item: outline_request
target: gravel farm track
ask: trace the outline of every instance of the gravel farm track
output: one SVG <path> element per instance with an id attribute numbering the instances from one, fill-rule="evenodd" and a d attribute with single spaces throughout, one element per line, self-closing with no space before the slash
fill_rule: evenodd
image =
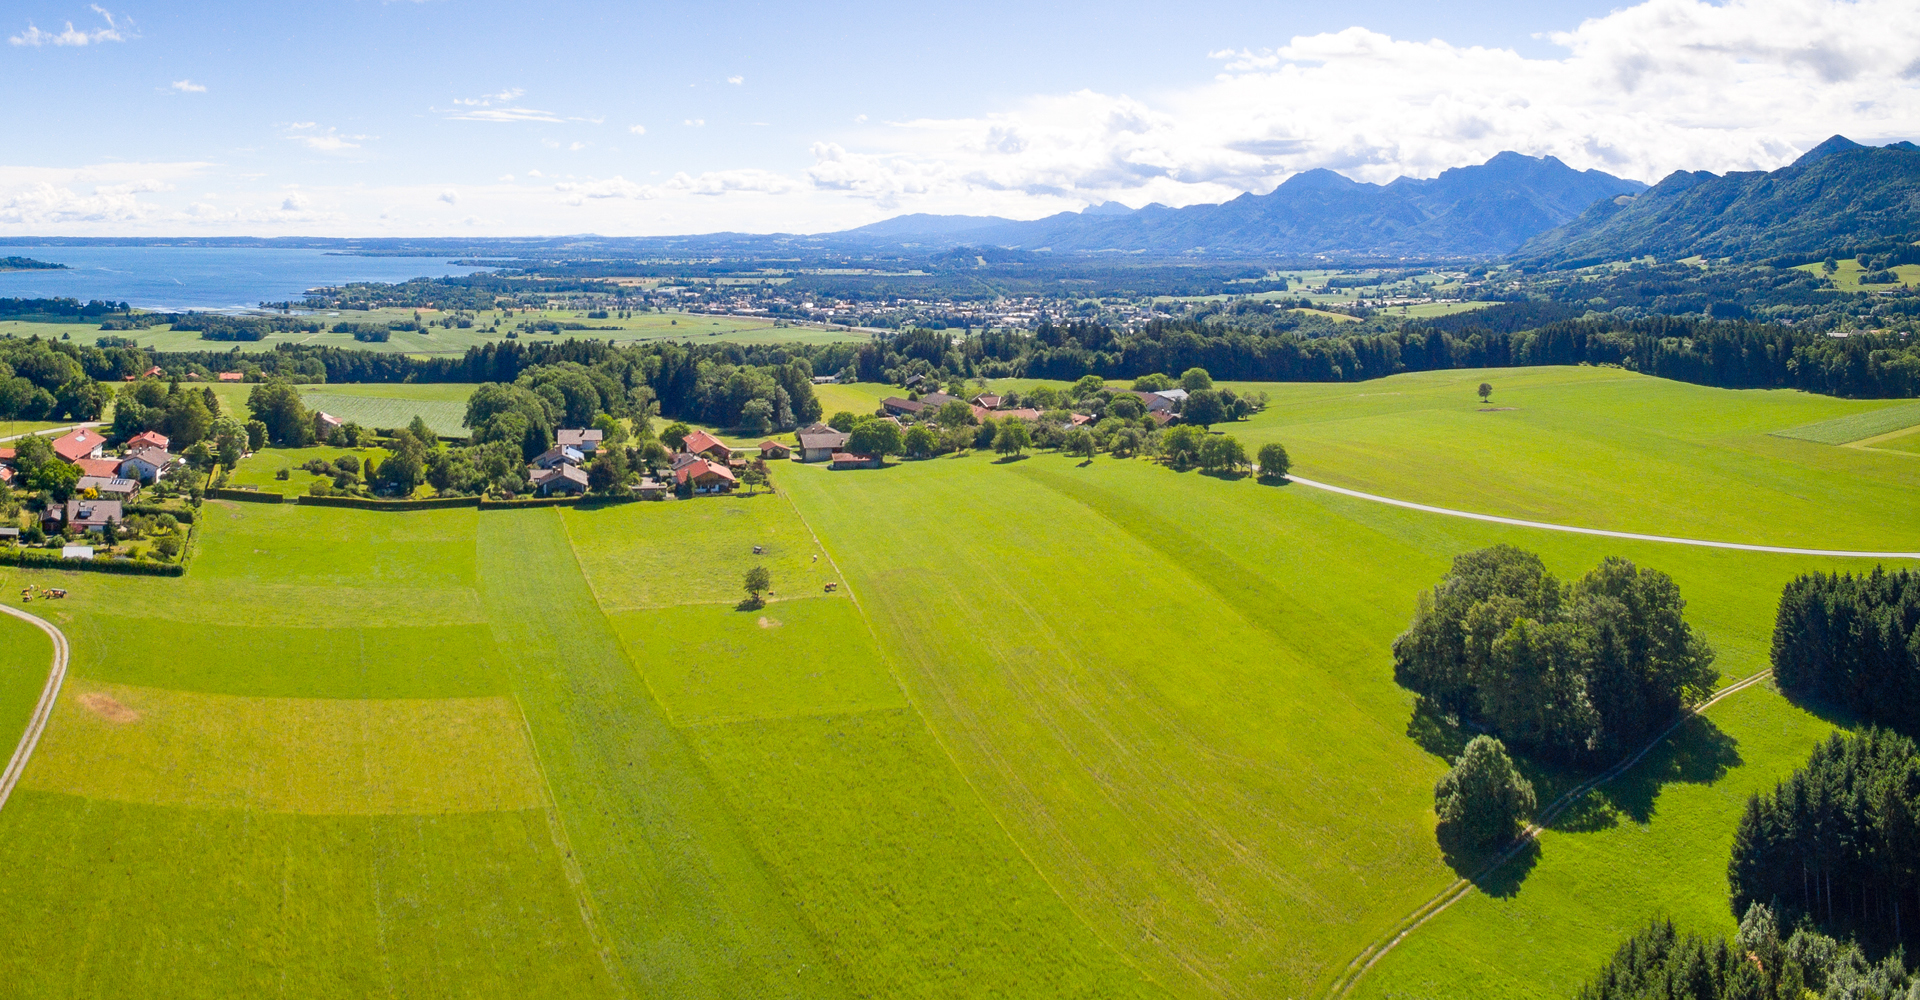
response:
<path id="1" fill-rule="evenodd" d="M 43 619 L 11 607 L 0 605 L 0 611 L 33 624 L 48 635 L 53 645 L 53 658 L 48 679 L 28 725 L 4 770 L 0 772 L 0 809 L 4 808 L 12 790 L 19 779 L 50 717 L 66 674 L 69 658 L 69 643 L 61 631 Z"/>

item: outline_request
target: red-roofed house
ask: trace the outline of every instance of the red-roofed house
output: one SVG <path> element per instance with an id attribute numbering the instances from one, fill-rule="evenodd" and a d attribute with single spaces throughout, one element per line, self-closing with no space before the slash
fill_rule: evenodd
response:
<path id="1" fill-rule="evenodd" d="M 724 465 L 702 459 L 685 464 L 674 471 L 676 482 L 682 484 L 690 483 L 695 494 L 716 494 L 730 492 L 736 484 L 736 479 L 730 470 Z"/>
<path id="2" fill-rule="evenodd" d="M 841 452 L 835 452 L 832 457 L 830 469 L 839 469 L 878 468 L 882 463 L 878 457 L 864 454 Z"/>
<path id="3" fill-rule="evenodd" d="M 683 445 L 684 452 L 692 454 L 705 455 L 724 462 L 732 457 L 733 449 L 703 430 L 695 430 L 687 435 Z"/>
<path id="4" fill-rule="evenodd" d="M 74 463 L 81 472 L 82 476 L 113 478 L 117 476 L 122 460 L 115 458 L 102 458 L 100 459 L 82 459 Z"/>
<path id="5" fill-rule="evenodd" d="M 159 378 L 164 376 L 164 372 L 162 368 L 156 365 L 151 367 L 143 374 L 142 378 Z"/>
<path id="6" fill-rule="evenodd" d="M 238 372 L 219 372 L 218 375 L 218 380 L 223 383 L 235 383 L 244 382 L 245 378 L 244 373 Z"/>
<path id="7" fill-rule="evenodd" d="M 97 459 L 102 457 L 105 440 L 99 433 L 87 428 L 78 428 L 54 440 L 51 444 L 54 451 L 60 458 L 70 463 L 76 462 L 81 459 Z"/>
<path id="8" fill-rule="evenodd" d="M 145 431 L 130 438 L 125 445 L 125 451 L 131 451 L 146 447 L 158 448 L 163 451 L 169 450 L 170 440 L 167 436 L 156 431 Z"/>
<path id="9" fill-rule="evenodd" d="M 784 459 L 791 457 L 792 449 L 788 446 L 774 440 L 765 440 L 759 446 L 762 459 Z"/>

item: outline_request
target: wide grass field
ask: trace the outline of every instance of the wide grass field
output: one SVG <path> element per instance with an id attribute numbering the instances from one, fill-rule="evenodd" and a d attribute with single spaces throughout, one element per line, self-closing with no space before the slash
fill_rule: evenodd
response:
<path id="1" fill-rule="evenodd" d="M 584 313 L 565 310 L 517 311 L 508 319 L 498 311 L 478 312 L 475 326 L 465 329 L 430 326 L 426 332 L 394 331 L 386 342 L 370 343 L 356 341 L 350 332 L 333 332 L 333 325 L 343 322 L 378 326 L 414 320 L 416 310 L 408 309 L 323 311 L 300 316 L 325 323 L 323 333 L 287 332 L 270 334 L 265 340 L 241 345 L 247 351 L 270 350 L 281 344 L 326 346 L 415 355 L 461 354 L 471 347 L 508 341 L 506 334 L 524 320 L 547 320 L 590 328 L 553 333 L 521 331 L 520 343 L 573 338 L 612 340 L 617 342 L 682 341 L 753 344 L 832 343 L 867 340 L 867 334 L 803 326 L 777 326 L 769 319 L 670 312 L 636 314 L 628 318 L 588 319 Z M 95 324 L 0 321 L 0 336 L 69 338 L 88 345 L 105 335 L 133 338 L 140 347 L 155 351 L 225 351 L 233 343 L 202 340 L 199 331 L 176 331 L 166 324 L 144 330 L 100 332 Z M 447 315 L 435 310 L 418 310 L 421 319 L 430 324 Z M 497 332 L 490 328 L 496 319 L 503 320 Z"/>
<path id="2" fill-rule="evenodd" d="M 74 593 L 43 606 L 74 643 L 73 670 L 45 738 L 0 820 L 0 980 L 18 997 L 300 995 L 675 997 L 1303 997 L 1322 993 L 1354 956 L 1457 877 L 1434 841 L 1431 788 L 1464 738 L 1414 715 L 1412 695 L 1393 683 L 1389 643 L 1456 553 L 1502 541 L 1535 550 L 1566 580 L 1613 553 L 1672 573 L 1728 679 L 1763 670 L 1779 588 L 1796 574 L 1872 563 L 1703 549 L 1509 527 L 1379 505 L 1304 487 L 1176 472 L 1147 462 L 1037 454 L 1013 461 L 973 454 L 850 472 L 780 465 L 777 494 L 654 504 L 394 513 L 208 502 L 188 577 L 152 579 L 0 569 L 0 595 L 27 577 Z M 1654 523 L 1670 532 L 1894 541 L 1915 516 L 1885 502 L 1911 458 L 1767 436 L 1873 406 L 1780 393 L 1727 393 L 1587 369 L 1465 374 L 1454 387 L 1413 377 L 1354 386 L 1265 386 L 1275 405 L 1233 434 L 1288 443 L 1301 475 L 1462 507 L 1555 503 L 1555 519 Z M 1564 996 L 1637 924 L 1666 913 L 1693 930 L 1726 930 L 1725 850 L 1744 795 L 1786 773 L 1831 725 L 1758 686 L 1736 694 L 1558 824 L 1533 855 L 1407 938 L 1358 983 L 1366 996 Z M 23 718 L 45 675 L 46 643 L 10 662 L 24 628 L 0 619 L 0 711 Z M 1605 487 L 1605 467 L 1639 448 L 1651 457 L 1647 494 Z M 1417 474 L 1472 459 L 1505 475 L 1471 493 Z M 1715 503 L 1721 477 L 1740 478 L 1773 523 Z M 738 581 L 757 562 L 773 574 L 772 601 L 745 608 Z M 1692 490 L 1692 522 L 1669 523 L 1640 504 L 1684 505 L 1661 491 Z M 1756 462 L 1804 497 L 1799 507 L 1764 493 Z M 1513 410 L 1481 414 L 1471 388 L 1484 379 Z M 1883 492 L 1877 512 L 1850 514 L 1864 480 Z M 1546 799 L 1577 777 L 1532 769 Z M 1448 425 L 1471 439 L 1436 458 Z M 1568 427 L 1564 455 L 1543 444 Z"/>

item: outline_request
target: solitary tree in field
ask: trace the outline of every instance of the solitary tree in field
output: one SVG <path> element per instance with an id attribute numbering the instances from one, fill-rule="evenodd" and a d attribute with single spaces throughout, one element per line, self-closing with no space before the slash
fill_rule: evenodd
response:
<path id="1" fill-rule="evenodd" d="M 1443 831 L 1450 828 L 1471 846 L 1491 846 L 1511 839 L 1537 805 L 1532 785 L 1516 771 L 1502 743 L 1492 736 L 1475 736 L 1451 770 L 1435 787 L 1436 808 Z"/>
<path id="2" fill-rule="evenodd" d="M 1031 444 L 1031 436 L 1025 422 L 1015 419 L 1009 419 L 1001 422 L 994 436 L 993 445 L 996 452 L 1002 455 L 1018 455 Z"/>
<path id="3" fill-rule="evenodd" d="M 762 595 L 771 589 L 770 573 L 764 565 L 755 565 L 747 570 L 744 581 L 744 587 L 748 594 L 750 603 L 757 607 L 763 603 Z"/>
<path id="4" fill-rule="evenodd" d="M 1481 400 L 1485 402 L 1489 399 L 1494 388 L 1488 383 L 1483 382 L 1478 387 L 1478 394 Z"/>
<path id="5" fill-rule="evenodd" d="M 1284 446 L 1277 442 L 1270 442 L 1261 446 L 1257 454 L 1260 480 L 1269 481 L 1277 481 L 1286 477 L 1290 468 L 1290 458 Z"/>

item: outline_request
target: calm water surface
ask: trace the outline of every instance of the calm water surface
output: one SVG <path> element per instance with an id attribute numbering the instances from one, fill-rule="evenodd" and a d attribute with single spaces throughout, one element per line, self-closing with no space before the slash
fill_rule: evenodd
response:
<path id="1" fill-rule="evenodd" d="M 412 278 L 470 274 L 480 268 L 456 266 L 434 257 L 368 257 L 337 255 L 322 250 L 183 247 L 21 247 L 0 245 L 0 257 L 18 256 L 67 265 L 69 270 L 0 272 L 0 298 L 65 297 L 129 302 L 134 307 L 162 310 L 226 310 L 256 308 L 260 302 L 299 301 L 308 288 L 357 281 L 401 282 Z"/>

